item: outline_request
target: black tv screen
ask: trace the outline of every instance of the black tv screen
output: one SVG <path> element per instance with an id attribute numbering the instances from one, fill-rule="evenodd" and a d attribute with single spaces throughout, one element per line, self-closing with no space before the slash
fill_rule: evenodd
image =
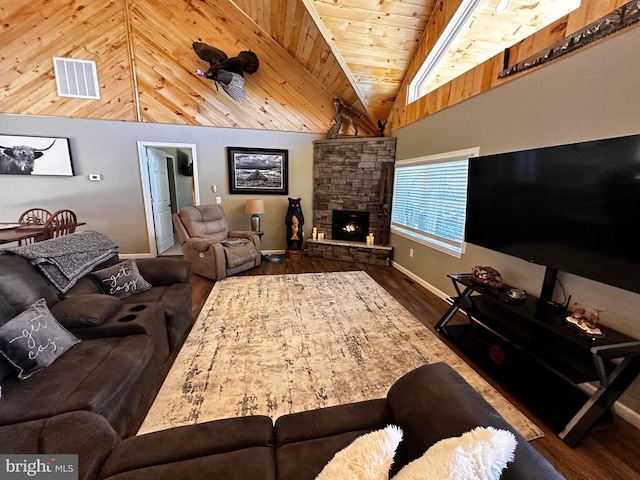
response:
<path id="1" fill-rule="evenodd" d="M 640 220 L 640 135 L 616 138 L 477 157 L 469 159 L 468 196 L 466 242 L 514 256 L 542 265 L 631 291 L 640 293 L 640 244 L 634 232 L 635 226 Z"/>

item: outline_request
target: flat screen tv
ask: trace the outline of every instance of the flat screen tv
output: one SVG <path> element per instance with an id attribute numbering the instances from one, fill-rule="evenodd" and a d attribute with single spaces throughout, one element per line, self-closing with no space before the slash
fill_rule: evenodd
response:
<path id="1" fill-rule="evenodd" d="M 548 267 L 540 299 L 550 302 L 557 272 L 563 271 L 640 294 L 640 242 L 635 232 L 640 216 L 640 135 L 622 137 L 470 158 L 469 164 L 466 242 L 530 261 Z"/>

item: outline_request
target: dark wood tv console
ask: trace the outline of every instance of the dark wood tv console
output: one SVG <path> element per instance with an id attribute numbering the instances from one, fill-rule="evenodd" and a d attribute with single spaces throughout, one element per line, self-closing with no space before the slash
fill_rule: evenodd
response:
<path id="1" fill-rule="evenodd" d="M 506 293 L 510 287 L 506 285 L 500 289 L 495 289 L 473 282 L 471 274 L 449 274 L 458 296 L 450 299 L 452 304 L 434 328 L 449 338 L 472 358 L 482 361 L 498 374 L 510 370 L 508 374 L 500 377 L 515 386 L 527 381 L 524 366 L 542 371 L 577 391 L 576 384 L 595 380 L 599 386 L 591 396 L 580 391 L 574 410 L 570 404 L 570 400 L 544 380 L 544 385 L 537 385 L 559 407 L 564 406 L 570 409 L 567 421 L 558 428 L 560 438 L 571 447 L 577 445 L 595 423 L 599 420 L 640 373 L 640 341 L 607 327 L 599 325 L 606 338 L 591 338 L 565 322 L 565 313 L 540 303 L 537 298 L 527 295 L 524 300 L 513 300 Z M 466 314 L 466 320 L 460 321 L 460 316 L 454 317 L 460 311 Z"/>

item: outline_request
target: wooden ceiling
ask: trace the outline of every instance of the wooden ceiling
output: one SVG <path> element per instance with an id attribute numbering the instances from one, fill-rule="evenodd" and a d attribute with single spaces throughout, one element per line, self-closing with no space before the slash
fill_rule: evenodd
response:
<path id="1" fill-rule="evenodd" d="M 356 112 L 366 114 L 374 125 L 377 120 L 389 120 L 386 133 L 510 80 L 497 79 L 503 63 L 502 53 L 413 103 L 407 104 L 407 84 L 419 68 L 462 0 L 109 0 L 102 2 L 86 0 L 0 0 L 0 67 L 3 73 L 0 91 L 0 113 L 56 116 L 318 133 L 329 132 L 335 113 L 332 98 L 339 97 Z M 208 67 L 192 51 L 190 44 L 199 39 L 234 55 L 241 50 L 250 49 L 260 57 L 260 70 L 246 79 L 247 99 L 240 104 L 215 87 L 214 83 L 195 74 L 196 70 Z M 511 48 L 511 62 L 517 62 L 559 40 L 623 4 L 627 0 L 583 0 L 580 8 Z M 101 97 L 99 101 L 59 97 L 56 93 L 52 56 L 94 60 L 97 65 Z M 532 23 L 539 0 L 513 0 Z M 377 135 L 376 127 L 360 128 L 363 135 Z"/>
<path id="2" fill-rule="evenodd" d="M 412 80 L 405 76 L 423 38 L 430 37 L 435 41 L 463 0 L 232 0 L 241 10 L 285 48 L 300 63 L 311 72 L 317 71 L 319 63 L 319 52 L 332 52 L 327 58 L 332 65 L 339 64 L 344 72 L 319 78 L 328 84 L 344 81 L 343 74 L 351 85 L 351 89 L 343 89 L 343 99 L 374 121 L 388 119 L 403 82 Z M 496 13 L 497 0 L 483 0 L 459 34 L 459 43 L 445 53 L 442 64 L 447 66 L 427 88 L 429 92 L 446 83 L 534 33 L 574 9 L 580 0 L 512 0 L 508 11 L 501 15 Z"/>
<path id="3" fill-rule="evenodd" d="M 379 119 L 384 121 L 388 118 L 409 65 L 418 47 L 435 6 L 439 0 L 234 0 L 236 5 L 260 27 L 288 51 L 295 59 L 338 96 L 360 113 L 365 113 L 374 123 Z M 335 91 L 331 85 L 343 85 L 342 92 Z M 343 87 L 346 80 L 348 88 Z"/>

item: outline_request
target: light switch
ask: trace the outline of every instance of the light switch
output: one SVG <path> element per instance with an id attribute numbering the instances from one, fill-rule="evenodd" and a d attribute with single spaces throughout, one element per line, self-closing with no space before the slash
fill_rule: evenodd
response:
<path id="1" fill-rule="evenodd" d="M 89 180 L 92 181 L 101 181 L 102 179 L 102 175 L 100 174 L 89 174 L 88 177 Z"/>

